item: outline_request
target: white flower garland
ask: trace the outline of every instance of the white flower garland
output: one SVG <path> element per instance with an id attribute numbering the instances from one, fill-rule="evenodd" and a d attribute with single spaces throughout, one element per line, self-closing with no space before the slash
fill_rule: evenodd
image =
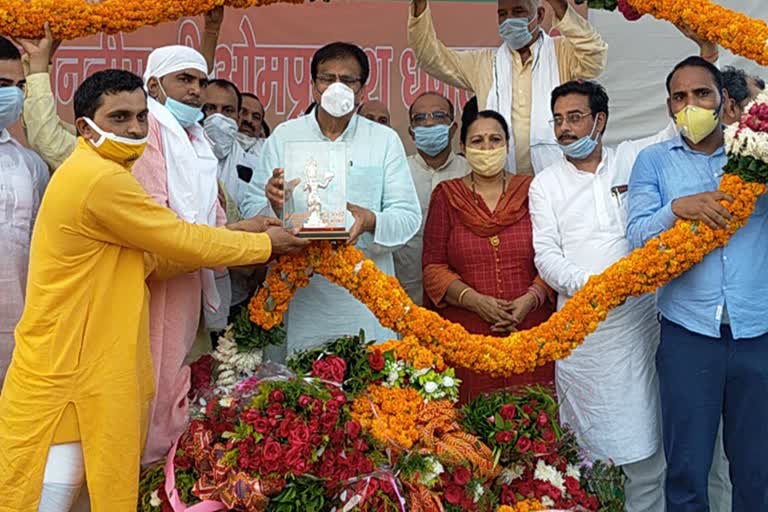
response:
<path id="1" fill-rule="evenodd" d="M 215 383 L 217 394 L 228 394 L 233 390 L 236 384 L 253 375 L 257 367 L 261 365 L 263 353 L 261 349 L 255 349 L 245 352 L 241 352 L 234 338 L 233 326 L 229 324 L 223 336 L 219 337 L 217 349 L 212 353 L 212 357 L 219 362 Z"/>
<path id="2" fill-rule="evenodd" d="M 725 140 L 726 152 L 730 154 L 744 156 L 749 156 L 764 162 L 768 162 L 768 133 L 760 131 L 755 131 L 739 122 L 728 126 L 725 131 Z M 745 107 L 744 112 L 743 120 L 745 116 L 750 116 L 749 112 L 753 106 L 763 106 L 768 105 L 768 93 L 763 92 Z"/>

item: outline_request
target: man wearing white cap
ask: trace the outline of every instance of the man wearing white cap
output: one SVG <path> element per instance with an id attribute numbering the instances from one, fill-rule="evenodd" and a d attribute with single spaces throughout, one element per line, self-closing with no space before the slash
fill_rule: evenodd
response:
<path id="1" fill-rule="evenodd" d="M 145 87 L 148 91 L 149 125 L 148 145 L 143 155 L 134 165 L 132 173 L 154 200 L 176 212 L 181 219 L 188 222 L 213 226 L 226 224 L 226 217 L 218 201 L 218 161 L 198 122 L 203 118 L 202 109 L 208 78 L 208 67 L 204 57 L 197 51 L 187 46 L 168 46 L 154 50 L 149 56 L 144 77 Z M 190 380 L 190 371 L 184 360 L 194 344 L 201 314 L 201 306 L 211 312 L 230 299 L 220 297 L 215 284 L 214 272 L 209 268 L 165 280 L 149 278 L 147 282 L 150 290 L 150 341 L 156 392 L 150 411 L 150 425 L 142 461 L 150 464 L 166 455 L 174 440 L 183 430 L 187 420 L 187 396 Z"/>

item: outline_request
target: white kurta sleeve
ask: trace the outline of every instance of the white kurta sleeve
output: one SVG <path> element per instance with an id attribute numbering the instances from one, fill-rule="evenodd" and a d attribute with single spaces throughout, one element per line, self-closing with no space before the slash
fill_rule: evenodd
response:
<path id="1" fill-rule="evenodd" d="M 49 182 L 50 172 L 47 164 L 35 154 L 34 163 L 31 169 L 32 178 L 34 190 L 33 219 L 33 223 L 40 207 L 43 196 Z"/>
<path id="2" fill-rule="evenodd" d="M 392 130 L 385 142 L 386 148 L 384 166 L 384 181 L 382 197 L 382 212 L 373 212 L 376 216 L 376 226 L 374 236 L 374 247 L 369 248 L 369 253 L 391 252 L 411 239 L 417 232 L 421 224 L 422 219 L 420 205 L 403 146 L 395 132 Z"/>
<path id="3" fill-rule="evenodd" d="M 616 163 L 623 171 L 627 168 L 630 172 L 638 154 L 644 149 L 649 146 L 669 140 L 677 136 L 677 131 L 674 122 L 671 120 L 665 128 L 653 135 L 637 140 L 630 140 L 620 143 L 616 149 Z"/>
<path id="4" fill-rule="evenodd" d="M 569 261 L 563 254 L 557 220 L 552 203 L 546 193 L 542 180 L 538 177 L 533 180 L 529 190 L 529 207 L 533 229 L 533 242 L 535 254 L 535 263 L 540 275 L 558 294 L 570 297 L 585 285 L 590 275 L 587 271 Z"/>

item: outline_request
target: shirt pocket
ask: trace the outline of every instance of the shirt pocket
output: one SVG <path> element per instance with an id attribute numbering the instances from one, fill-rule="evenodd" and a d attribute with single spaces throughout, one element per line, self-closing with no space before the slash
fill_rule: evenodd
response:
<path id="1" fill-rule="evenodd" d="M 383 195 L 383 168 L 371 166 L 353 166 L 349 171 L 347 175 L 347 201 L 375 212 L 381 212 L 383 207 L 382 203 Z"/>
<path id="2" fill-rule="evenodd" d="M 610 209 L 613 214 L 619 229 L 623 234 L 625 232 L 628 215 L 628 184 L 619 184 L 611 187 L 609 191 Z"/>
<path id="3" fill-rule="evenodd" d="M 34 204 L 34 193 L 31 178 L 25 169 L 10 172 L 6 171 L 4 177 L 0 178 L 0 221 L 16 228 L 12 230 L 14 241 L 24 240 L 28 244 Z"/>

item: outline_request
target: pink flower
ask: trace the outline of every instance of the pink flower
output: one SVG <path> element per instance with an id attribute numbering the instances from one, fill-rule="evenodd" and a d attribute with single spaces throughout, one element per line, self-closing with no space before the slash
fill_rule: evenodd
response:
<path id="1" fill-rule="evenodd" d="M 460 505 L 464 492 L 462 488 L 458 486 L 452 485 L 447 488 L 444 492 L 444 497 L 447 502 L 454 505 Z"/>
<path id="2" fill-rule="evenodd" d="M 472 475 L 470 471 L 466 467 L 462 466 L 459 466 L 454 469 L 453 475 L 453 479 L 456 484 L 462 486 L 466 485 L 470 480 Z"/>
<path id="3" fill-rule="evenodd" d="M 289 441 L 293 444 L 300 445 L 306 445 L 310 439 L 310 435 L 308 427 L 304 424 L 300 423 L 298 424 L 294 424 L 291 429 L 288 436 Z"/>
<path id="4" fill-rule="evenodd" d="M 280 415 L 283 411 L 282 405 L 279 403 L 274 402 L 269 405 L 266 410 L 266 413 L 270 416 L 274 417 Z"/>
<path id="5" fill-rule="evenodd" d="M 522 453 L 526 453 L 531 450 L 532 445 L 532 441 L 528 438 L 523 436 L 519 438 L 515 446 L 518 451 Z"/>
<path id="6" fill-rule="evenodd" d="M 278 442 L 270 438 L 265 443 L 263 449 L 263 457 L 265 461 L 275 461 L 279 459 L 282 455 L 282 448 Z"/>
<path id="7" fill-rule="evenodd" d="M 385 365 L 385 361 L 381 351 L 377 349 L 371 352 L 369 352 L 368 357 L 369 364 L 372 370 L 376 372 L 379 372 L 383 370 Z"/>
<path id="8" fill-rule="evenodd" d="M 344 381 L 346 370 L 346 362 L 342 359 L 336 356 L 327 356 L 313 363 L 311 375 L 320 379 L 341 383 Z"/>
<path id="9" fill-rule="evenodd" d="M 516 406 L 513 404 L 506 404 L 500 408 L 500 413 L 501 417 L 506 421 L 510 421 L 514 419 L 516 414 Z"/>
<path id="10" fill-rule="evenodd" d="M 345 426 L 346 432 L 350 439 L 354 440 L 357 439 L 360 434 L 362 429 L 360 424 L 356 421 L 348 421 Z"/>
<path id="11" fill-rule="evenodd" d="M 495 438 L 498 444 L 502 444 L 509 443 L 513 440 L 515 433 L 512 431 L 504 431 L 496 433 Z"/>
<path id="12" fill-rule="evenodd" d="M 627 0 L 618 0 L 618 9 L 622 14 L 628 21 L 635 21 L 640 19 L 643 15 L 631 6 Z"/>

